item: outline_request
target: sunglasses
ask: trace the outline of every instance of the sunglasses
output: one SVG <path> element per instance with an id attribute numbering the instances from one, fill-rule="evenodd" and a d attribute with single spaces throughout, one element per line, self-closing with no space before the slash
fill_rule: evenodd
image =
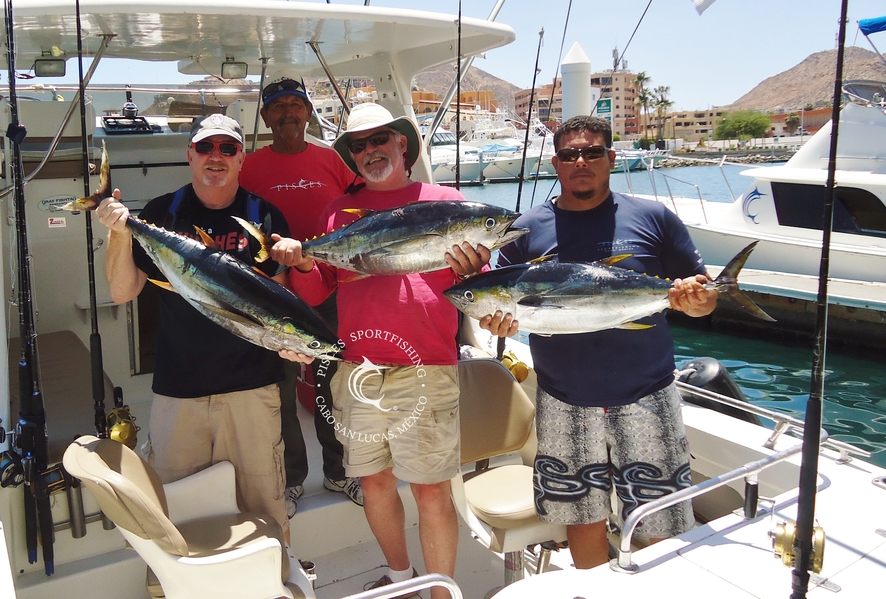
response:
<path id="1" fill-rule="evenodd" d="M 280 81 L 267 84 L 262 91 L 262 98 L 263 102 L 275 94 L 282 91 L 291 91 L 300 92 L 306 95 L 306 91 L 304 85 L 299 81 L 288 79 L 284 79 Z"/>
<path id="2" fill-rule="evenodd" d="M 206 155 L 210 155 L 217 147 L 222 156 L 231 157 L 237 155 L 241 148 L 238 144 L 230 142 L 199 141 L 192 144 L 193 149 L 199 154 Z"/>
<path id="3" fill-rule="evenodd" d="M 593 145 L 582 148 L 573 148 L 569 147 L 558 150 L 556 154 L 559 160 L 568 163 L 576 162 L 580 155 L 586 162 L 599 159 L 605 156 L 611 149 L 601 145 Z"/>
<path id="4" fill-rule="evenodd" d="M 351 154 L 355 155 L 359 154 L 365 150 L 368 144 L 370 144 L 374 147 L 379 147 L 388 143 L 391 135 L 391 131 L 383 131 L 370 136 L 371 137 L 350 141 L 348 144 L 348 148 Z"/>

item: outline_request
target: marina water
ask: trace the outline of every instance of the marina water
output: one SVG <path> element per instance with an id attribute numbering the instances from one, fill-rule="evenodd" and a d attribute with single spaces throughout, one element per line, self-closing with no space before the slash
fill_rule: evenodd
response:
<path id="1" fill-rule="evenodd" d="M 715 357 L 726 367 L 750 402 L 802 419 L 810 389 L 812 341 L 765 339 L 696 327 L 672 326 L 677 362 L 701 356 Z M 886 468 L 886 370 L 881 356 L 870 352 L 863 353 L 829 350 L 826 359 L 824 425 L 832 437 L 852 444 L 874 454 L 867 460 Z M 744 192 L 752 180 L 738 174 L 749 166 L 725 166 L 722 170 L 716 166 L 699 166 L 656 170 L 654 184 L 660 198 L 667 198 L 664 174 L 674 195 L 697 197 L 696 189 L 688 183 L 698 185 L 705 200 L 730 202 L 732 198 L 729 187 L 736 196 Z M 518 185 L 514 183 L 496 183 L 464 188 L 460 189 L 467 199 L 515 209 Z M 521 198 L 521 212 L 559 193 L 557 181 L 551 179 L 524 183 Z M 647 172 L 632 172 L 629 179 L 624 173 L 612 173 L 611 183 L 613 190 L 626 193 L 653 194 L 653 184 Z M 764 425 L 772 426 L 764 419 Z"/>

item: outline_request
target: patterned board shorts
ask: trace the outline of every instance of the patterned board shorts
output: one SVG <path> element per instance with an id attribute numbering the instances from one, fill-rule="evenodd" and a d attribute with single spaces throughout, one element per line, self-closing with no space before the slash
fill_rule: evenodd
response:
<path id="1" fill-rule="evenodd" d="M 606 408 L 576 406 L 559 401 L 539 388 L 537 398 L 538 452 L 535 461 L 534 482 L 537 514 L 541 520 L 566 524 L 588 524 L 606 520 L 612 511 L 611 500 L 613 483 L 618 497 L 618 518 L 620 525 L 637 506 L 691 485 L 688 444 L 680 410 L 680 398 L 674 384 L 628 405 Z M 637 537 L 664 538 L 682 533 L 693 527 L 694 519 L 690 500 L 645 517 L 636 530 Z"/>

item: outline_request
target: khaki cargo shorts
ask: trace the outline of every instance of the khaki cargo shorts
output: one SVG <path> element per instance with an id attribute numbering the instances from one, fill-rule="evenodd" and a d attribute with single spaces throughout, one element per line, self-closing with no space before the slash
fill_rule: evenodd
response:
<path id="1" fill-rule="evenodd" d="M 460 460 L 460 437 L 458 403 L 459 391 L 457 366 L 380 366 L 343 362 L 331 382 L 332 408 L 328 417 L 345 449 L 344 462 L 347 475 L 351 477 L 369 476 L 390 468 L 398 479 L 415 484 L 434 484 L 448 480 L 457 473 Z"/>

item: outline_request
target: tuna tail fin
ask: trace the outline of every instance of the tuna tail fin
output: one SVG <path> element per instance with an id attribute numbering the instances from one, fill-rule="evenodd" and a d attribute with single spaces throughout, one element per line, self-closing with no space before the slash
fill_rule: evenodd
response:
<path id="1" fill-rule="evenodd" d="M 764 321 L 775 322 L 775 320 L 761 309 L 746 295 L 740 290 L 737 281 L 738 275 L 758 242 L 755 241 L 739 252 L 726 266 L 718 277 L 714 280 L 714 284 L 720 292 L 727 296 L 743 311 Z"/>
<path id="2" fill-rule="evenodd" d="M 59 207 L 58 210 L 73 211 L 91 211 L 96 210 L 102 200 L 110 196 L 111 192 L 110 169 L 108 155 L 104 140 L 102 142 L 102 157 L 100 169 L 100 187 L 95 193 L 88 197 L 78 199 Z"/>
<path id="3" fill-rule="evenodd" d="M 269 237 L 265 235 L 263 231 L 252 223 L 246 220 L 236 216 L 232 216 L 244 229 L 250 235 L 260 243 L 260 248 L 254 259 L 257 263 L 261 263 L 267 260 L 270 256 L 269 247 L 273 245 Z"/>

